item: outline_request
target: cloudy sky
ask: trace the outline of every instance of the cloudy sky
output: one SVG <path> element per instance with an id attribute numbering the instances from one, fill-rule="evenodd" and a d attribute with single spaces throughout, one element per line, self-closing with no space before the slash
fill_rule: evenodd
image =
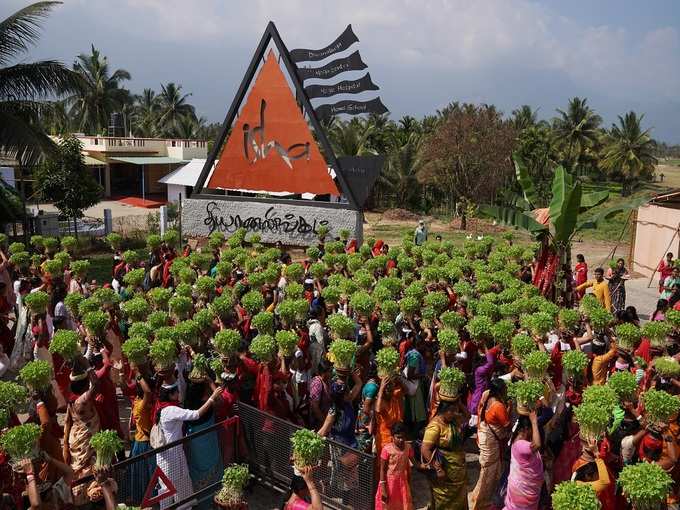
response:
<path id="1" fill-rule="evenodd" d="M 108 56 L 111 67 L 128 69 L 133 78 L 127 86 L 136 92 L 171 81 L 181 83 L 200 114 L 212 121 L 221 121 L 268 19 L 275 21 L 289 49 L 300 47 L 319 48 L 331 42 L 350 22 L 360 40 L 359 50 L 393 117 L 431 113 L 453 100 L 492 103 L 507 113 L 523 103 L 538 107 L 541 118 L 552 118 L 556 108 L 564 107 L 569 97 L 584 95 L 609 125 L 620 114 L 632 109 L 646 114 L 645 123 L 657 139 L 680 144 L 680 3 L 676 0 L 568 0 L 345 0 L 341 2 L 296 0 L 66 0 L 48 20 L 40 44 L 26 58 L 56 58 L 70 64 L 78 53 L 87 51 L 92 43 Z M 25 0 L 0 1 L 0 18 L 27 4 Z"/>

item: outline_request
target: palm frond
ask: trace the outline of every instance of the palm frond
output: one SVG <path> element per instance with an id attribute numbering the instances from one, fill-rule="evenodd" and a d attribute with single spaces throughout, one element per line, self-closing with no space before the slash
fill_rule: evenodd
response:
<path id="1" fill-rule="evenodd" d="M 11 59 L 16 58 L 18 54 L 22 53 L 28 50 L 30 46 L 35 44 L 39 36 L 39 31 L 42 22 L 53 8 L 61 3 L 57 1 L 46 1 L 35 3 L 22 8 L 0 22 L 0 64 L 5 64 Z"/>
<path id="2" fill-rule="evenodd" d="M 78 74 L 68 69 L 59 62 L 47 60 L 24 64 L 18 64 L 4 68 L 0 67 L 0 99 L 9 98 L 36 99 L 49 98 L 53 96 L 60 96 L 66 93 L 78 90 L 82 83 Z"/>

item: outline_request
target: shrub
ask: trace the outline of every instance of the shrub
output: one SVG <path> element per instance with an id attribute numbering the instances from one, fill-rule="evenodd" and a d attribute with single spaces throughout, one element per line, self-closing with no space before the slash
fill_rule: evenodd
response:
<path id="1" fill-rule="evenodd" d="M 492 335 L 495 342 L 505 348 L 509 348 L 511 340 L 515 331 L 515 327 L 513 322 L 509 320 L 501 320 L 492 325 L 491 331 Z"/>
<path id="2" fill-rule="evenodd" d="M 458 352 L 460 339 L 457 330 L 453 329 L 444 328 L 438 332 L 437 337 L 439 344 L 440 349 L 447 353 L 453 353 Z"/>
<path id="3" fill-rule="evenodd" d="M 167 312 L 163 311 L 156 311 L 149 314 L 147 318 L 147 323 L 152 330 L 157 330 L 160 328 L 167 326 L 170 322 L 170 318 Z"/>
<path id="4" fill-rule="evenodd" d="M 10 254 L 12 255 L 26 251 L 26 247 L 24 243 L 20 242 L 14 242 L 10 244 L 8 249 Z"/>
<path id="5" fill-rule="evenodd" d="M 337 287 L 332 286 L 328 286 L 322 290 L 322 296 L 326 302 L 333 305 L 338 303 L 340 299 L 341 295 L 341 290 Z"/>
<path id="6" fill-rule="evenodd" d="M 539 381 L 530 379 L 525 381 L 521 380 L 510 385 L 508 389 L 508 395 L 516 401 L 518 405 L 526 408 L 530 410 L 534 408 L 537 402 L 544 394 L 545 389 L 543 384 Z"/>
<path id="7" fill-rule="evenodd" d="M 106 242 L 109 244 L 112 250 L 118 250 L 122 247 L 123 238 L 120 234 L 113 232 L 105 237 Z"/>
<path id="8" fill-rule="evenodd" d="M 149 303 L 142 297 L 135 297 L 121 304 L 121 309 L 123 312 L 131 321 L 136 322 L 145 320 L 151 310 Z"/>
<path id="9" fill-rule="evenodd" d="M 399 313 L 399 305 L 395 301 L 389 300 L 381 303 L 380 307 L 381 309 L 381 314 L 384 319 L 390 321 L 394 321 Z"/>
<path id="10" fill-rule="evenodd" d="M 141 287 L 145 277 L 145 271 L 142 267 L 137 269 L 134 269 L 125 274 L 123 278 L 123 281 L 127 286 L 135 288 L 136 287 Z"/>
<path id="11" fill-rule="evenodd" d="M 71 262 L 70 267 L 74 275 L 78 275 L 82 277 L 86 277 L 88 273 L 90 268 L 90 264 L 89 260 L 78 260 Z"/>
<path id="12" fill-rule="evenodd" d="M 663 321 L 649 321 L 642 328 L 642 336 L 643 336 L 649 339 L 652 346 L 663 348 L 666 344 L 666 339 L 672 330 L 672 326 L 668 323 Z"/>
<path id="13" fill-rule="evenodd" d="M 215 279 L 209 276 L 202 276 L 197 279 L 195 285 L 196 289 L 199 295 L 205 298 L 208 298 L 214 293 L 216 285 Z"/>
<path id="14" fill-rule="evenodd" d="M 79 293 L 71 293 L 66 296 L 64 300 L 64 304 L 68 311 L 75 317 L 79 317 L 79 306 L 81 302 L 85 299 L 83 295 Z"/>
<path id="15" fill-rule="evenodd" d="M 350 300 L 350 306 L 362 316 L 367 317 L 371 315 L 375 309 L 375 301 L 367 292 L 363 291 L 358 291 L 353 294 Z"/>
<path id="16" fill-rule="evenodd" d="M 15 266 L 19 268 L 27 268 L 31 263 L 31 257 L 28 252 L 17 252 L 19 253 L 12 254 L 9 259 L 11 263 Z"/>
<path id="17" fill-rule="evenodd" d="M 482 315 L 471 318 L 465 327 L 474 341 L 480 342 L 492 338 L 492 330 L 493 322 L 490 318 Z"/>
<path id="18" fill-rule="evenodd" d="M 467 319 L 457 312 L 453 311 L 447 311 L 441 314 L 440 319 L 443 324 L 446 328 L 452 329 L 459 330 L 465 325 Z"/>
<path id="19" fill-rule="evenodd" d="M 122 256 L 124 261 L 128 264 L 133 266 L 139 264 L 141 261 L 141 256 L 134 250 L 128 250 L 124 252 L 123 252 Z"/>
<path id="20" fill-rule="evenodd" d="M 260 291 L 254 290 L 248 292 L 241 297 L 241 303 L 244 308 L 249 314 L 253 315 L 259 311 L 264 307 L 265 302 L 263 297 Z"/>
<path id="21" fill-rule="evenodd" d="M 168 302 L 170 313 L 176 317 L 180 319 L 186 318 L 189 314 L 193 308 L 193 302 L 191 298 L 184 296 L 174 296 Z"/>
<path id="22" fill-rule="evenodd" d="M 285 267 L 284 272 L 285 277 L 289 281 L 297 281 L 297 282 L 301 281 L 305 273 L 304 268 L 301 263 L 293 263 Z"/>
<path id="23" fill-rule="evenodd" d="M 669 356 L 659 357 L 654 359 L 653 365 L 656 372 L 665 378 L 678 378 L 680 375 L 680 364 L 673 358 Z"/>
<path id="24" fill-rule="evenodd" d="M 584 390 L 582 395 L 583 399 L 583 403 L 589 404 L 592 403 L 606 410 L 610 415 L 617 406 L 619 401 L 615 391 L 609 385 L 591 385 Z"/>
<path id="25" fill-rule="evenodd" d="M 591 310 L 589 314 L 589 320 L 594 330 L 601 330 L 605 328 L 611 324 L 614 319 L 613 315 L 610 312 L 603 308 L 596 308 Z"/>
<path id="26" fill-rule="evenodd" d="M 0 429 L 7 427 L 9 424 L 9 414 L 12 412 L 17 412 L 25 407 L 29 399 L 27 388 L 17 383 L 8 381 L 0 381 Z"/>
<path id="27" fill-rule="evenodd" d="M 198 323 L 193 320 L 189 319 L 180 322 L 175 326 L 180 342 L 185 345 L 197 346 L 201 331 Z"/>
<path id="28" fill-rule="evenodd" d="M 180 238 L 179 233 L 175 230 L 166 230 L 162 237 L 162 241 L 172 247 L 178 245 Z"/>
<path id="29" fill-rule="evenodd" d="M 514 356 L 521 360 L 533 351 L 537 349 L 536 345 L 532 338 L 527 335 L 520 334 L 515 336 L 514 336 L 511 342 L 511 349 Z"/>

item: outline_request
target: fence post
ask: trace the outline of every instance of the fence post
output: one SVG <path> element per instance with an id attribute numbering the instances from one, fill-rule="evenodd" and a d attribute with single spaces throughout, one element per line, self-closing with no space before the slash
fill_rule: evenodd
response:
<path id="1" fill-rule="evenodd" d="M 160 207 L 159 216 L 159 222 L 160 234 L 162 237 L 165 233 L 167 229 L 167 207 L 168 206 L 164 205 Z"/>
<path id="2" fill-rule="evenodd" d="M 112 213 L 111 209 L 104 209 L 104 234 L 107 235 L 112 232 Z"/>

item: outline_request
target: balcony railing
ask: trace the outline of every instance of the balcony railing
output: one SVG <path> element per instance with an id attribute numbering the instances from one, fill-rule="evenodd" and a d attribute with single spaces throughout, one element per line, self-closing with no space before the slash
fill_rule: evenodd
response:
<path id="1" fill-rule="evenodd" d="M 93 146 L 105 148 L 112 147 L 120 148 L 125 147 L 147 147 L 152 148 L 160 146 L 190 148 L 207 148 L 207 141 L 203 140 L 149 138 L 123 137 L 89 136 L 78 136 L 78 138 L 84 145 L 86 149 Z"/>

